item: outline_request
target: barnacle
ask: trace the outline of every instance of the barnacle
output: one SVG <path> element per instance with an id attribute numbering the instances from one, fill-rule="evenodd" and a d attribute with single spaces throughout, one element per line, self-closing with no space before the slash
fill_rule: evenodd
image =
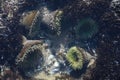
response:
<path id="1" fill-rule="evenodd" d="M 120 17 L 120 1 L 118 0 L 113 0 L 111 3 L 110 7 L 113 12 L 114 12 L 115 16 Z"/>
<path id="2" fill-rule="evenodd" d="M 66 55 L 66 58 L 70 64 L 70 67 L 71 65 L 73 69 L 82 69 L 83 65 L 83 60 L 84 62 L 83 57 L 83 56 L 81 52 L 82 51 L 78 51 L 80 50 L 76 47 L 71 47 L 68 51 Z"/>
<path id="3" fill-rule="evenodd" d="M 86 19 L 84 19 L 79 21 L 77 25 L 76 24 L 75 29 L 77 37 L 79 37 L 81 39 L 86 39 L 90 38 L 97 32 L 98 28 L 98 26 L 94 20 L 90 18 Z"/>

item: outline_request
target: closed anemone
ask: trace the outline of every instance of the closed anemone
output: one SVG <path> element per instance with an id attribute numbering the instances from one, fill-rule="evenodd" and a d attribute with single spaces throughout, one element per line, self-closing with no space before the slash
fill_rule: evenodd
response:
<path id="1" fill-rule="evenodd" d="M 98 30 L 98 26 L 94 20 L 90 18 L 86 19 L 84 19 L 79 21 L 77 25 L 75 27 L 75 31 L 78 38 L 83 39 L 88 39 L 92 37 Z"/>

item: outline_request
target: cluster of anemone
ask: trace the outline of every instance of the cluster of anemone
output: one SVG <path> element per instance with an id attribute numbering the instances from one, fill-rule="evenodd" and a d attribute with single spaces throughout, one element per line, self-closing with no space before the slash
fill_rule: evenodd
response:
<path id="1" fill-rule="evenodd" d="M 82 69 L 83 67 L 83 63 L 84 59 L 83 61 L 83 56 L 81 52 L 78 48 L 74 46 L 75 47 L 71 47 L 68 51 L 66 55 L 66 58 L 70 65 L 74 70 L 78 69 Z"/>
<path id="2" fill-rule="evenodd" d="M 77 37 L 79 37 L 81 39 L 87 39 L 92 37 L 98 30 L 98 26 L 94 20 L 90 18 L 85 19 L 81 20 L 80 20 L 76 26 L 75 25 L 75 30 Z"/>

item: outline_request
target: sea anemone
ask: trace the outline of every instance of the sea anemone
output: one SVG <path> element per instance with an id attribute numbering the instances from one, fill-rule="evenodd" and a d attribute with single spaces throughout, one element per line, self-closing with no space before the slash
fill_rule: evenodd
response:
<path id="1" fill-rule="evenodd" d="M 89 18 L 88 19 L 84 19 L 79 21 L 79 23 L 75 26 L 75 30 L 77 37 L 79 37 L 81 39 L 86 39 L 90 38 L 98 31 L 98 27 L 96 23 L 93 19 Z"/>
<path id="2" fill-rule="evenodd" d="M 30 28 L 33 23 L 36 16 L 37 12 L 35 9 L 34 11 L 24 12 L 21 19 L 20 20 L 21 24 L 26 26 L 26 27 Z"/>
<path id="3" fill-rule="evenodd" d="M 77 69 L 82 69 L 83 65 L 83 55 L 82 54 L 77 47 L 71 47 L 68 51 L 66 55 L 66 58 L 68 62 L 69 62 L 71 67 L 76 70 Z"/>
<path id="4" fill-rule="evenodd" d="M 39 17 L 40 13 L 39 10 L 31 10 L 33 11 L 28 11 L 23 13 L 20 20 L 20 24 L 26 27 L 24 28 L 27 29 L 29 32 L 28 37 L 33 38 L 38 36 L 41 28 L 40 27 L 41 22 L 40 19 L 40 15 Z"/>
<path id="5" fill-rule="evenodd" d="M 42 42 L 38 40 L 25 40 L 23 41 L 23 45 L 24 45 L 22 49 L 18 55 L 16 59 L 16 63 L 17 67 L 18 68 L 20 72 L 22 72 L 24 76 L 26 76 L 30 77 L 37 73 L 38 72 L 40 72 L 42 67 L 43 67 L 44 60 L 44 56 L 42 50 Z"/>
<path id="6" fill-rule="evenodd" d="M 58 10 L 55 15 L 54 20 L 54 24 L 53 28 L 56 30 L 58 35 L 60 34 L 61 26 L 61 20 L 63 12 L 64 11 L 60 11 Z"/>

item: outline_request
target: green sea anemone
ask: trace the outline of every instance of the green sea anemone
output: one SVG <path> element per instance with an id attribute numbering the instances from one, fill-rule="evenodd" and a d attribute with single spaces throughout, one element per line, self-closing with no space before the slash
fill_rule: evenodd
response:
<path id="1" fill-rule="evenodd" d="M 82 54 L 77 47 L 71 47 L 68 51 L 66 55 L 66 58 L 68 62 L 69 62 L 71 67 L 76 70 L 77 69 L 82 69 L 83 65 L 83 55 Z"/>
<path id="2" fill-rule="evenodd" d="M 92 37 L 98 30 L 98 26 L 94 20 L 90 18 L 81 20 L 80 21 L 75 27 L 75 29 L 77 37 L 79 37 L 81 39 L 87 39 Z"/>

